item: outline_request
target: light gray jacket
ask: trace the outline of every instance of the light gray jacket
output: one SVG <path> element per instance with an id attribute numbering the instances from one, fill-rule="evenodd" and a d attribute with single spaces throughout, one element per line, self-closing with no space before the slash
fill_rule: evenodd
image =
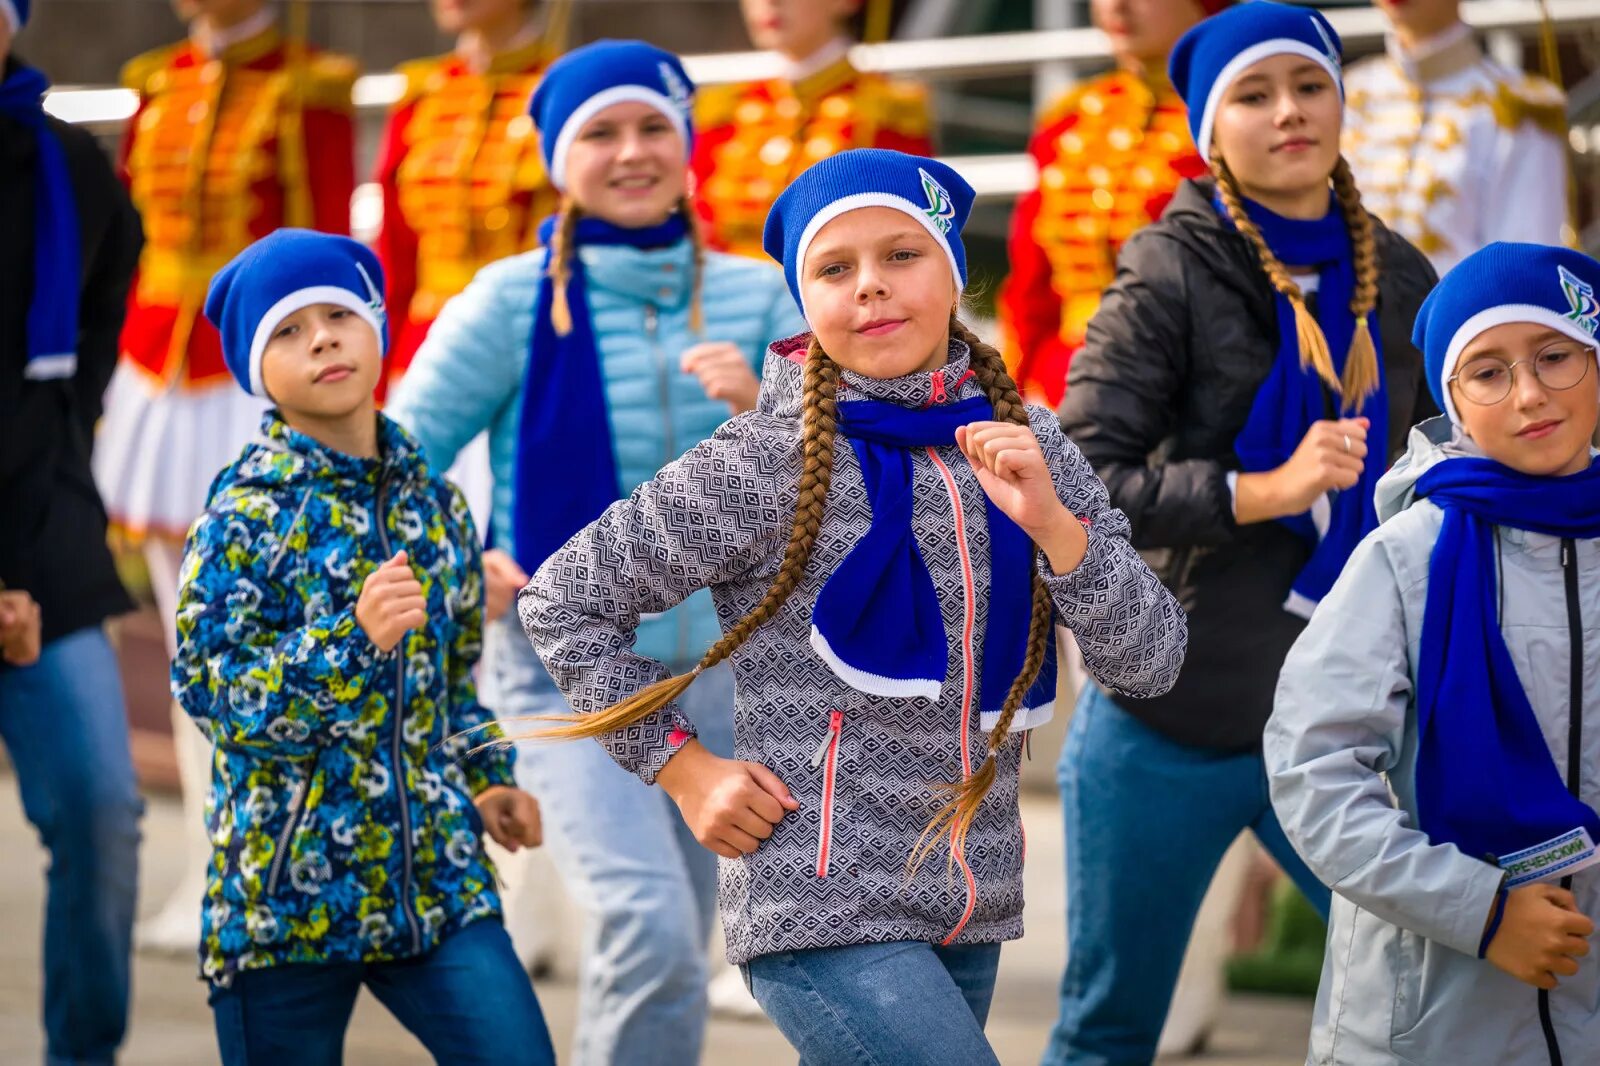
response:
<path id="1" fill-rule="evenodd" d="M 854 449 L 838 441 L 824 520 L 801 580 L 783 607 L 734 654 L 736 756 L 771 768 L 801 804 L 752 855 L 721 862 L 719 896 L 730 961 L 781 951 L 900 940 L 996 942 L 1021 936 L 1023 842 L 1017 797 L 1020 742 L 1005 745 L 994 784 L 956 854 L 940 849 L 908 880 L 907 864 L 922 829 L 943 802 L 933 783 L 955 781 L 984 758 L 987 737 L 977 700 L 989 585 L 985 495 L 970 465 L 954 445 L 913 451 L 913 532 L 938 593 L 948 646 L 948 671 L 938 699 L 871 697 L 844 686 L 809 645 L 811 610 L 821 586 L 870 525 L 871 513 Z M 791 529 L 802 462 L 800 446 L 801 370 L 793 343 L 774 347 L 766 360 L 759 410 L 738 417 L 620 501 L 548 559 L 518 598 L 525 630 L 574 709 L 594 712 L 665 675 L 667 668 L 632 647 L 641 613 L 663 611 L 699 588 L 710 586 L 725 630 L 757 605 L 775 577 Z M 1179 675 L 1186 643 L 1184 612 L 1129 545 L 1127 521 L 1050 411 L 1038 406 L 1029 412 L 1062 502 L 1090 524 L 1088 553 L 1075 571 L 1056 577 L 1041 556 L 1040 566 L 1061 622 L 1075 632 L 1089 670 L 1102 684 L 1136 696 L 1165 692 Z M 842 374 L 842 393 L 917 408 L 978 395 L 965 346 L 956 343 L 946 367 L 889 381 Z M 649 783 L 694 726 L 671 707 L 603 741 L 618 763 Z"/>
<path id="2" fill-rule="evenodd" d="M 1442 511 L 1412 492 L 1422 472 L 1446 458 L 1480 453 L 1438 417 L 1412 430 L 1408 451 L 1377 487 L 1380 527 L 1363 542 L 1289 654 L 1263 744 L 1275 809 L 1290 840 L 1314 872 L 1335 890 L 1328 943 L 1307 1063 L 1318 1064 L 1407 1063 L 1456 1066 L 1600 1062 L 1600 959 L 1584 958 L 1578 974 L 1545 995 L 1476 957 L 1503 873 L 1451 844 L 1433 845 L 1416 826 L 1414 780 L 1417 734 L 1413 694 L 1431 552 L 1442 525 Z M 1558 768 L 1567 769 L 1570 742 L 1579 746 L 1582 799 L 1600 808 L 1600 541 L 1580 540 L 1566 547 L 1558 538 L 1501 527 L 1497 531 L 1502 632 Z M 1600 867 L 1577 872 L 1572 889 L 1584 914 L 1600 919 Z M 1581 685 L 1573 684 L 1573 643 L 1579 648 Z"/>

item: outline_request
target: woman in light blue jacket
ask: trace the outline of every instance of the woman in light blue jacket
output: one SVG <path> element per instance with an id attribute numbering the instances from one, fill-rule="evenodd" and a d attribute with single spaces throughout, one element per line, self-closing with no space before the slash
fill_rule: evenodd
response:
<path id="1" fill-rule="evenodd" d="M 1377 485 L 1380 527 L 1364 540 L 1286 658 L 1264 744 L 1275 810 L 1290 841 L 1335 895 L 1308 1061 L 1317 1064 L 1449 1063 L 1453 1066 L 1538 1066 L 1594 1062 L 1600 1043 L 1600 966 L 1589 956 L 1600 906 L 1600 728 L 1600 467 L 1589 445 L 1600 415 L 1600 368 L 1596 364 L 1600 263 L 1567 248 L 1495 243 L 1456 265 L 1425 302 L 1415 327 L 1432 392 L 1447 414 L 1413 429 L 1409 451 Z"/>
<path id="2" fill-rule="evenodd" d="M 553 183 L 563 192 L 562 211 L 541 231 L 545 248 L 490 265 L 443 310 L 386 411 L 421 441 L 433 465 L 446 468 L 469 440 L 487 428 L 494 483 L 491 549 L 484 558 L 490 596 L 485 680 L 501 718 L 568 711 L 507 605 L 532 572 L 568 538 L 738 412 L 755 407 L 760 360 L 770 342 L 805 330 L 778 271 L 755 261 L 701 250 L 686 193 L 692 85 L 676 57 L 639 42 L 601 41 L 576 51 L 552 65 L 531 102 Z M 717 857 L 696 843 L 669 799 L 618 768 L 599 745 L 548 747 L 526 746 L 517 763 L 520 782 L 541 798 L 555 860 L 571 896 L 590 912 L 573 1062 L 621 1064 L 698 1061 L 706 1015 L 706 943 L 713 918 Z M 687 670 L 721 633 L 709 595 L 703 593 L 639 626 L 637 654 Z M 701 680 L 683 706 L 705 740 L 731 754 L 732 678 L 724 665 Z"/>

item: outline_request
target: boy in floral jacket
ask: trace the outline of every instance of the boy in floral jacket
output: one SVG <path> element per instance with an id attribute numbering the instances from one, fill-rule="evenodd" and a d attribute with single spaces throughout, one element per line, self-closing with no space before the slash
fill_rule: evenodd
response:
<path id="1" fill-rule="evenodd" d="M 381 270 L 371 252 L 350 239 L 282 229 L 239 255 L 212 283 L 205 314 L 221 330 L 228 367 L 246 390 L 272 399 L 263 433 L 213 484 L 209 506 L 190 534 L 182 575 L 173 684 L 176 697 L 216 744 L 208 825 L 214 850 L 204 903 L 201 952 L 224 1064 L 263 1061 L 336 1062 L 355 996 L 365 984 L 441 1061 L 554 1062 L 550 1041 L 535 997 L 502 925 L 493 869 L 479 842 L 484 830 L 509 849 L 540 843 L 538 804 L 513 785 L 511 750 L 469 750 L 500 735 L 477 698 L 471 672 L 480 651 L 483 588 L 478 538 L 460 490 L 429 472 L 416 441 L 374 409 L 373 396 L 386 343 Z"/>

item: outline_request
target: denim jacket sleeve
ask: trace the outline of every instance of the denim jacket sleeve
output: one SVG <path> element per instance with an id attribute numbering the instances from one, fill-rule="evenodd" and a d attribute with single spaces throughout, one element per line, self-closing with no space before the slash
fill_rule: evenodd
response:
<path id="1" fill-rule="evenodd" d="M 250 513 L 248 500 L 222 498 L 194 525 L 181 569 L 177 619 L 178 649 L 170 672 L 174 697 L 216 744 L 290 755 L 310 754 L 324 742 L 333 723 L 358 719 L 369 689 L 369 674 L 381 655 L 356 620 L 354 606 L 301 624 L 291 624 L 291 607 L 277 568 L 288 564 L 286 544 L 279 544 L 270 555 L 263 548 L 278 541 L 261 537 L 268 524 Z"/>

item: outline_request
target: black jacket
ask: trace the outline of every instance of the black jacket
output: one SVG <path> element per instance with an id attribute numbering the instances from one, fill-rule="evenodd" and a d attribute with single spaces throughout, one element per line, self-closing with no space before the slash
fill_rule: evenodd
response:
<path id="1" fill-rule="evenodd" d="M 127 291 L 143 240 L 139 217 L 98 144 L 86 131 L 50 120 L 65 152 L 79 211 L 83 270 L 77 376 L 59 381 L 25 382 L 26 318 L 33 291 L 36 144 L 30 129 L 0 116 L 0 380 L 0 582 L 27 591 L 41 604 L 43 639 L 48 642 L 132 607 L 118 579 L 106 543 L 106 517 L 90 471 L 91 445 L 103 395 L 116 364 Z M 4 68 L 7 75 L 16 67 L 14 58 Z"/>
<path id="2" fill-rule="evenodd" d="M 1185 181 L 1160 221 L 1135 234 L 1121 251 L 1116 278 L 1088 327 L 1086 343 L 1071 362 L 1062 426 L 1106 482 L 1113 501 L 1131 520 L 1134 543 L 1190 614 L 1190 639 L 1185 668 L 1171 692 L 1150 700 L 1117 699 L 1129 712 L 1178 743 L 1238 752 L 1258 748 L 1282 663 L 1304 622 L 1280 606 L 1310 553 L 1303 541 L 1278 522 L 1236 525 L 1226 474 L 1240 467 L 1233 446 L 1279 346 L 1273 293 L 1252 246 L 1213 210 L 1211 183 Z M 1422 253 L 1374 220 L 1380 263 L 1379 336 L 1389 400 L 1388 453 L 1399 455 L 1411 425 L 1437 413 L 1426 386 L 1421 354 L 1410 343 L 1413 319 L 1437 276 Z"/>

